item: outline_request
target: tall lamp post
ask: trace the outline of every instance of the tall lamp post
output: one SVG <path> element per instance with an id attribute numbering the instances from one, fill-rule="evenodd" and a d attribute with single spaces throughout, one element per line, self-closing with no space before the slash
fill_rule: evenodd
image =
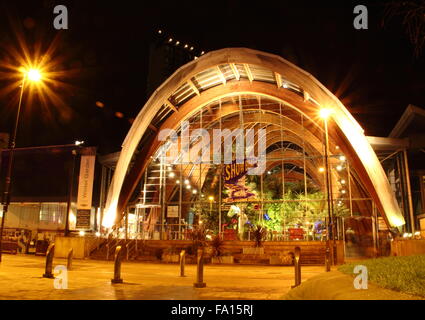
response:
<path id="1" fill-rule="evenodd" d="M 327 200 L 328 217 L 327 232 L 327 241 L 326 245 L 328 250 L 330 250 L 330 237 L 334 238 L 334 233 L 331 229 L 334 223 L 333 219 L 332 200 L 331 180 L 330 176 L 329 155 L 329 145 L 328 124 L 328 120 L 333 110 L 324 108 L 320 110 L 319 115 L 323 119 L 324 124 L 325 138 L 325 168 L 326 178 Z M 334 249 L 331 252 L 331 260 L 333 265 L 334 255 Z"/>
<path id="2" fill-rule="evenodd" d="M 213 196 L 209 196 L 208 198 L 210 205 L 209 211 L 210 215 L 211 218 L 212 212 L 212 207 L 214 199 L 214 198 Z"/>
<path id="3" fill-rule="evenodd" d="M 15 122 L 11 137 L 9 141 L 9 156 L 4 188 L 2 202 L 3 208 L 2 213 L 2 217 L 0 231 L 0 263 L 2 260 L 2 253 L 3 235 L 4 227 L 6 216 L 10 202 L 10 193 L 12 173 L 14 158 L 14 151 L 16 143 L 16 138 L 20 115 L 23 95 L 27 81 L 37 82 L 41 80 L 42 77 L 40 71 L 34 69 L 30 69 L 23 72 L 22 80 L 18 106 Z"/>

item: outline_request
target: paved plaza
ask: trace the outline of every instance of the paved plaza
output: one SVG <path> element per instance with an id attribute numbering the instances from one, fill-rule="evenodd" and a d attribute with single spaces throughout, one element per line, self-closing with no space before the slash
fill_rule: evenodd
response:
<path id="1" fill-rule="evenodd" d="M 83 299 L 96 300 L 113 299 L 124 300 L 128 299 L 153 300 L 224 300 L 241 299 L 270 300 L 281 299 L 290 289 L 294 282 L 294 267 L 272 266 L 216 265 L 206 265 L 204 271 L 204 282 L 208 284 L 206 288 L 198 289 L 193 287 L 196 277 L 196 265 L 186 265 L 186 277 L 179 277 L 179 264 L 167 264 L 132 262 L 122 262 L 122 272 L 123 284 L 110 284 L 113 276 L 113 261 L 74 260 L 72 270 L 68 272 L 68 289 L 54 289 L 54 279 L 43 278 L 45 262 L 45 257 L 40 257 L 24 255 L 9 255 L 5 254 L 0 265 L 0 299 L 78 300 Z M 324 272 L 324 266 L 306 266 L 302 268 L 302 281 Z M 55 259 L 52 267 L 66 264 L 66 259 Z"/>

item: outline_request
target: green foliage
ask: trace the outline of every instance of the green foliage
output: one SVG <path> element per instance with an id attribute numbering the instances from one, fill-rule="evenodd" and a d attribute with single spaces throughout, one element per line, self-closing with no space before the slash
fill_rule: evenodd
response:
<path id="1" fill-rule="evenodd" d="M 267 234 L 267 229 L 260 225 L 256 225 L 258 226 L 254 227 L 253 234 L 253 236 L 255 240 L 256 247 L 261 247 L 264 240 Z"/>
<path id="2" fill-rule="evenodd" d="M 313 186 L 308 184 L 306 189 L 303 182 L 287 182 L 282 185 L 281 179 L 275 175 L 265 175 L 263 182 L 263 198 L 265 202 L 263 205 L 263 213 L 267 213 L 270 219 L 268 220 L 261 218 L 261 210 L 254 208 L 256 204 L 240 202 L 234 204 L 240 207 L 242 212 L 247 215 L 248 219 L 252 225 L 259 225 L 271 231 L 281 232 L 283 228 L 294 227 L 298 225 L 310 224 L 323 219 L 328 216 L 326 196 L 324 193 Z M 218 208 L 215 202 L 211 208 L 208 203 L 194 205 L 196 212 L 201 215 L 203 223 L 206 229 L 217 231 L 218 215 Z M 260 199 L 261 195 L 260 184 L 260 176 L 254 175 L 247 175 L 245 178 L 246 185 L 255 196 L 256 199 Z M 336 217 L 349 216 L 349 210 L 344 204 L 338 205 L 335 202 L 334 209 L 334 213 Z M 222 219 L 222 223 L 236 228 L 236 224 L 231 224 L 232 217 L 228 217 L 223 211 Z M 227 198 L 227 190 L 223 189 L 223 199 Z M 250 227 L 246 224 L 245 231 Z"/>
<path id="3" fill-rule="evenodd" d="M 193 229 L 192 234 L 192 251 L 196 253 L 198 249 L 205 246 L 206 244 L 206 230 L 204 226 L 197 226 Z"/>
<path id="4" fill-rule="evenodd" d="M 215 235 L 212 240 L 210 244 L 212 248 L 212 253 L 213 257 L 218 257 L 222 255 L 224 241 L 221 239 L 219 235 Z"/>
<path id="5" fill-rule="evenodd" d="M 357 265 L 363 265 L 367 267 L 369 280 L 384 288 L 402 292 L 409 294 L 422 296 L 425 297 L 425 255 L 413 255 L 415 256 L 392 257 L 387 257 L 367 260 L 343 265 L 339 267 L 340 271 L 347 274 L 353 274 L 354 267 Z"/>

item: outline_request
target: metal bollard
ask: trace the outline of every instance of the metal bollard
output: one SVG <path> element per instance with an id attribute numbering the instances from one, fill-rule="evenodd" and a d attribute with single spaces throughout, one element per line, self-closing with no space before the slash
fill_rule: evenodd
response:
<path id="1" fill-rule="evenodd" d="M 204 263 L 203 258 L 204 250 L 202 249 L 198 249 L 197 256 L 197 282 L 193 284 L 195 288 L 202 288 L 206 287 L 206 283 L 203 282 L 203 271 Z"/>
<path id="2" fill-rule="evenodd" d="M 53 259 L 54 255 L 55 245 L 53 242 L 52 244 L 50 244 L 47 251 L 46 260 L 45 272 L 43 275 L 44 278 L 54 278 L 54 276 L 52 272 Z"/>
<path id="3" fill-rule="evenodd" d="M 115 284 L 116 283 L 123 283 L 123 279 L 121 277 L 121 266 L 122 254 L 121 252 L 122 248 L 121 246 L 117 246 L 115 252 L 114 272 L 114 277 L 115 278 L 111 279 L 111 283 Z"/>
<path id="4" fill-rule="evenodd" d="M 326 272 L 329 272 L 331 269 L 331 261 L 330 250 L 329 246 L 326 247 L 325 260 L 325 268 Z"/>
<path id="5" fill-rule="evenodd" d="M 67 258 L 67 271 L 72 270 L 73 254 L 73 249 L 72 247 L 69 251 Z"/>
<path id="6" fill-rule="evenodd" d="M 180 277 L 185 277 L 185 254 L 186 254 L 185 250 L 182 250 L 180 254 Z"/>
<path id="7" fill-rule="evenodd" d="M 299 286 L 301 283 L 301 271 L 300 258 L 300 254 L 301 252 L 300 247 L 296 247 L 295 249 L 294 258 L 295 277 L 295 285 L 291 287 L 293 288 Z"/>

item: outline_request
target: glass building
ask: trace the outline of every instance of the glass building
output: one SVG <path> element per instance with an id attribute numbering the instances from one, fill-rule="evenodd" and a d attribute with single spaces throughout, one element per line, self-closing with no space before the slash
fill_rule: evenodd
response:
<path id="1" fill-rule="evenodd" d="M 218 233 L 224 240 L 252 240 L 252 232 L 258 225 L 267 229 L 267 240 L 284 241 L 298 240 L 321 241 L 330 238 L 343 240 L 347 234 L 347 230 L 369 235 L 376 244 L 380 231 L 408 232 L 412 227 L 387 176 L 388 171 L 372 147 L 375 142 L 365 137 L 362 129 L 341 102 L 311 75 L 278 56 L 243 48 L 220 50 L 203 55 L 180 68 L 154 92 L 135 120 L 123 144 L 121 152 L 103 157 L 101 207 L 103 228 L 114 231 L 123 238 L 188 240 L 196 228 L 203 226 L 211 236 Z M 408 168 L 397 168 L 397 174 L 405 176 Z"/>

